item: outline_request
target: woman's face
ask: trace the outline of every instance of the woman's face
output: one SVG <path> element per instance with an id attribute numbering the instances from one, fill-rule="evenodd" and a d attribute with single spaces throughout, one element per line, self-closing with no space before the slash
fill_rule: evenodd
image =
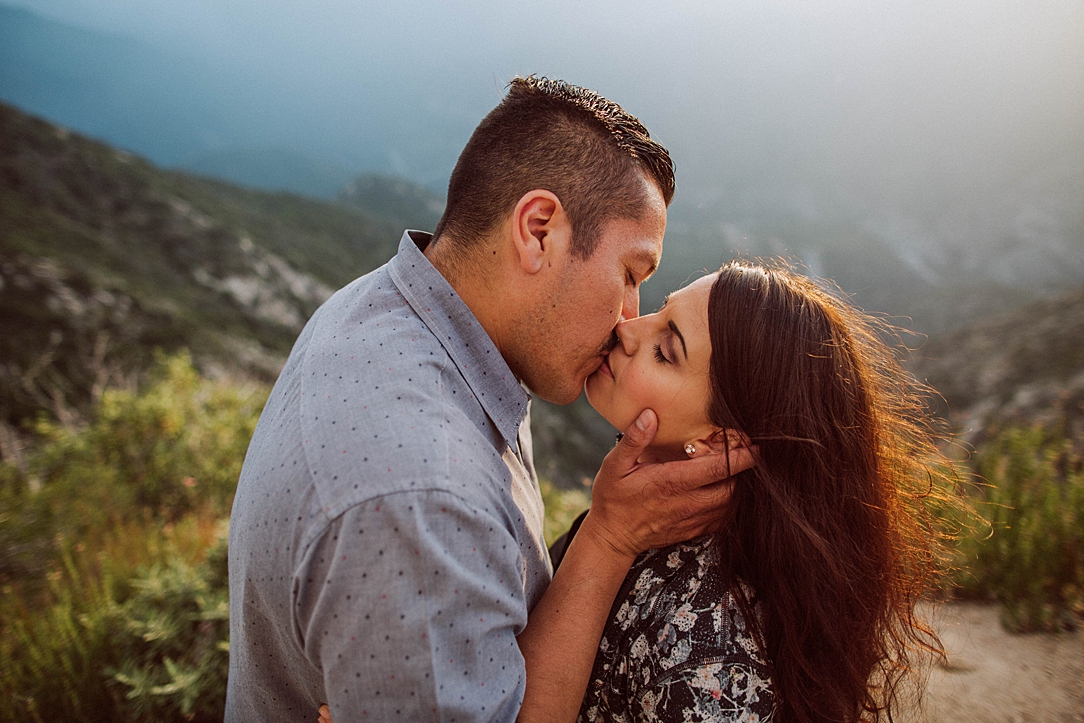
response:
<path id="1" fill-rule="evenodd" d="M 670 295 L 664 305 L 657 313 L 620 322 L 615 329 L 619 341 L 599 370 L 588 377 L 585 386 L 588 399 L 594 408 L 617 429 L 624 431 L 646 407 L 652 409 L 658 417 L 658 430 L 647 456 L 657 459 L 674 459 L 684 457 L 683 447 L 686 443 L 708 438 L 717 429 L 708 422 L 707 411 L 710 391 L 708 374 L 711 350 L 708 322 L 708 305 L 710 289 L 717 275 L 711 274 Z"/>

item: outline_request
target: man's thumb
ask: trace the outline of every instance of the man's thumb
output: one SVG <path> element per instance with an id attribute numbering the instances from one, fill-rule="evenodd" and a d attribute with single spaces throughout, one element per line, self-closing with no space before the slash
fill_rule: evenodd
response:
<path id="1" fill-rule="evenodd" d="M 611 454 L 617 458 L 622 467 L 631 468 L 647 446 L 651 443 L 657 430 L 657 419 L 655 413 L 649 409 L 645 409 L 625 431 L 620 441 Z"/>

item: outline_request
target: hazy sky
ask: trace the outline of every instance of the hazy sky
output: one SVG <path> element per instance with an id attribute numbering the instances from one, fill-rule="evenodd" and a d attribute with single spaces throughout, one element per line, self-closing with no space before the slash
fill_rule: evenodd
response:
<path id="1" fill-rule="evenodd" d="M 766 215 L 856 215 L 868 217 L 883 237 L 953 239 L 964 248 L 975 238 L 1040 238 L 1083 246 L 1084 172 L 1084 0 L 914 0 L 907 2 L 863 0 L 692 2 L 601 0 L 429 2 L 421 0 L 185 0 L 13 0 L 43 15 L 168 47 L 232 76 L 259 78 L 251 108 L 254 143 L 285 147 L 359 164 L 359 144 L 380 143 L 379 167 L 439 187 L 476 122 L 498 101 L 509 76 L 535 72 L 594 88 L 632 110 L 670 148 L 678 168 L 678 206 L 733 220 Z"/>
<path id="2" fill-rule="evenodd" d="M 1084 0 L 957 0 L 897 2 L 826 0 L 815 2 L 675 2 L 616 0 L 425 2 L 417 0 L 317 0 L 268 2 L 264 0 L 21 0 L 33 10 L 85 26 L 143 38 L 199 56 L 223 59 L 271 74 L 285 94 L 347 124 L 359 118 L 359 96 L 378 98 L 398 113 L 422 104 L 424 112 L 441 115 L 462 135 L 500 96 L 504 80 L 516 73 L 538 72 L 592 87 L 624 104 L 681 155 L 679 162 L 697 177 L 713 175 L 705 164 L 726 163 L 732 154 L 749 154 L 775 166 L 818 162 L 832 154 L 835 173 L 874 158 L 891 165 L 890 174 L 920 173 L 913 152 L 931 146 L 973 161 L 1008 144 L 1043 144 L 1044 136 L 1084 128 Z"/>

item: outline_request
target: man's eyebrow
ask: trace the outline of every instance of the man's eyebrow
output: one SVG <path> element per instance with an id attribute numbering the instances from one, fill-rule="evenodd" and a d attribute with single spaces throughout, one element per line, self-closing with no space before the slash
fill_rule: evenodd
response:
<path id="1" fill-rule="evenodd" d="M 678 337 L 681 342 L 684 355 L 687 361 L 688 357 L 686 343 L 683 336 L 674 321 L 670 320 L 668 323 L 670 330 Z"/>

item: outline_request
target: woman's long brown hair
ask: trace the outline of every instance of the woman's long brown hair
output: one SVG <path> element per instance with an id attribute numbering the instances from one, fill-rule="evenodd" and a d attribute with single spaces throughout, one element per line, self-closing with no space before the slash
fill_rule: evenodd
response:
<path id="1" fill-rule="evenodd" d="M 759 447 L 760 464 L 737 477 L 730 517 L 719 536 L 722 558 L 729 573 L 752 586 L 763 616 L 757 630 L 770 661 L 782 722 L 892 720 L 907 676 L 932 654 L 944 655 L 938 638 L 915 616 L 915 605 L 930 584 L 940 543 L 924 499 L 946 472 L 922 400 L 876 323 L 812 281 L 780 266 L 765 267 L 735 261 L 723 266 L 710 292 L 709 321 L 712 344 L 710 418 L 720 428 L 740 431 Z"/>

